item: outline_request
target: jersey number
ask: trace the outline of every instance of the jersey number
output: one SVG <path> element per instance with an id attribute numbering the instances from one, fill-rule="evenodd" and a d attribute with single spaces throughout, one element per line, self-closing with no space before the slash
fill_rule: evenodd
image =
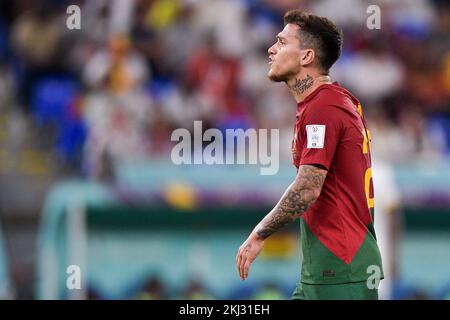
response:
<path id="1" fill-rule="evenodd" d="M 372 179 L 372 168 L 368 168 L 365 172 L 365 178 L 364 176 L 365 186 L 365 193 L 369 209 L 373 208 L 374 206 L 374 198 L 370 198 L 370 183 Z M 367 154 L 369 151 L 369 144 L 371 139 L 370 132 L 371 131 L 366 130 L 362 130 L 363 139 L 363 146 L 362 148 L 363 154 Z M 362 117 L 362 108 L 360 103 L 358 106 L 358 112 Z"/>

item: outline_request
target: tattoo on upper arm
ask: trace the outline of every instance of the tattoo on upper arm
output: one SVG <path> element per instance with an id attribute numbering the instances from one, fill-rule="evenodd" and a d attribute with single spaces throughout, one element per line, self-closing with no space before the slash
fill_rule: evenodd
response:
<path id="1" fill-rule="evenodd" d="M 301 216 L 318 197 L 319 197 L 327 172 L 326 170 L 316 166 L 310 165 L 303 165 L 299 167 L 299 172 L 296 179 L 288 189 L 274 209 L 260 222 L 256 228 L 256 232 L 260 237 L 264 239 Z"/>

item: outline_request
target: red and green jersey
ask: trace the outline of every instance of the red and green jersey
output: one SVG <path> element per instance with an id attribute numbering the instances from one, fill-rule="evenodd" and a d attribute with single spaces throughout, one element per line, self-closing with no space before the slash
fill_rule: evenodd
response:
<path id="1" fill-rule="evenodd" d="M 301 282 L 311 284 L 328 284 L 364 281 L 376 272 L 383 278 L 382 264 L 373 226 L 374 192 L 372 182 L 371 158 L 369 143 L 370 138 L 359 101 L 337 83 L 321 85 L 303 100 L 298 106 L 292 144 L 293 162 L 295 166 L 316 164 L 325 167 L 328 171 L 320 196 L 303 215 L 301 219 L 301 239 L 303 255 Z"/>

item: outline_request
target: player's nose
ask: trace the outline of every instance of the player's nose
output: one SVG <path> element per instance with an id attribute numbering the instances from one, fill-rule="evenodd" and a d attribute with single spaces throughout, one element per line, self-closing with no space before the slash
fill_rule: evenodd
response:
<path id="1" fill-rule="evenodd" d="M 272 55 L 274 55 L 276 52 L 275 48 L 275 44 L 273 45 L 270 47 L 269 46 L 268 52 L 269 56 Z"/>

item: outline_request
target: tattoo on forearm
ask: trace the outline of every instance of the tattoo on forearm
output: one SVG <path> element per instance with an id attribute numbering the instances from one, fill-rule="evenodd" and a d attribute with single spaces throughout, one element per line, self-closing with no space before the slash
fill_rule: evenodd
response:
<path id="1" fill-rule="evenodd" d="M 274 209 L 260 222 L 256 228 L 256 232 L 261 238 L 265 239 L 272 234 L 301 216 L 318 197 L 325 179 L 327 171 L 318 167 L 310 165 L 302 165 L 300 168 L 296 179 L 292 185 L 290 186 Z"/>
<path id="2" fill-rule="evenodd" d="M 306 78 L 299 80 L 301 79 L 296 79 L 296 82 L 293 88 L 294 90 L 297 94 L 301 94 L 303 93 L 314 84 L 314 79 L 309 75 L 307 75 Z"/>

